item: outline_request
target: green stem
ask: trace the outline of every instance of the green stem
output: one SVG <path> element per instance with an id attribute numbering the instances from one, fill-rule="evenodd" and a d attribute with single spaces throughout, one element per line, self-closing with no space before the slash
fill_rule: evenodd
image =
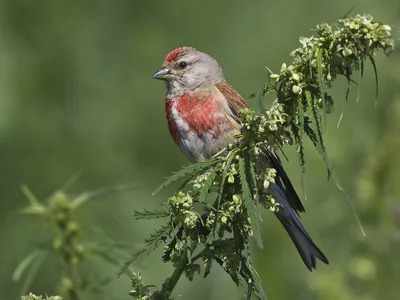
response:
<path id="1" fill-rule="evenodd" d="M 159 300 L 163 300 L 168 299 L 183 273 L 187 264 L 188 264 L 188 259 L 186 255 L 184 255 L 184 256 L 175 269 L 171 276 L 164 281 L 161 291 L 159 292 L 155 295 L 155 299 Z"/>
<path id="2" fill-rule="evenodd" d="M 79 282 L 79 278 L 77 274 L 77 269 L 76 262 L 74 261 L 77 257 L 77 248 L 75 242 L 76 232 L 70 230 L 70 225 L 73 221 L 72 222 L 71 212 L 68 210 L 68 214 L 62 222 L 59 222 L 58 227 L 60 234 L 62 242 L 62 260 L 65 266 L 65 275 L 71 282 L 71 286 L 68 286 L 66 292 L 69 300 L 79 300 L 78 290 Z"/>

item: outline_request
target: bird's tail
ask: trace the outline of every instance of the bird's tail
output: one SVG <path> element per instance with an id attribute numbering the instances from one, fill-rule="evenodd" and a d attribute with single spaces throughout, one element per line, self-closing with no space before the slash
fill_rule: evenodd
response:
<path id="1" fill-rule="evenodd" d="M 280 186 L 276 184 L 273 184 L 274 195 L 275 199 L 279 205 L 277 212 L 275 214 L 284 227 L 291 238 L 307 268 L 311 271 L 316 268 L 316 258 L 329 265 L 329 262 L 325 255 L 322 252 L 314 243 L 304 227 L 301 223 L 299 218 L 297 214 L 291 207 L 286 197 L 287 197 L 286 193 L 282 190 Z"/>

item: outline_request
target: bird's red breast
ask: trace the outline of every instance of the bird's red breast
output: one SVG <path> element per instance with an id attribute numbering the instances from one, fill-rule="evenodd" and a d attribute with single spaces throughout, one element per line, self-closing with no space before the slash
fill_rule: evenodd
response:
<path id="1" fill-rule="evenodd" d="M 236 119 L 230 103 L 225 96 L 216 85 L 211 88 L 186 92 L 182 95 L 176 98 L 166 100 L 165 105 L 169 130 L 171 135 L 183 152 L 190 156 L 193 156 L 193 160 L 197 160 L 195 152 L 202 153 L 206 153 L 205 158 L 214 154 L 227 145 L 227 143 L 233 139 L 233 135 L 240 130 L 240 126 Z M 237 98 L 232 106 L 236 107 Z M 229 96 L 233 97 L 233 92 L 230 93 Z M 232 89 L 241 99 L 240 95 Z"/>
<path id="2" fill-rule="evenodd" d="M 185 129 L 192 131 L 200 137 L 206 132 L 213 130 L 217 133 L 219 130 L 218 126 L 222 121 L 220 114 L 218 112 L 218 105 L 211 95 L 204 94 L 200 95 L 190 93 L 186 93 L 176 99 L 167 99 L 165 103 L 168 124 L 170 132 L 176 143 L 180 134 L 184 134 Z"/>

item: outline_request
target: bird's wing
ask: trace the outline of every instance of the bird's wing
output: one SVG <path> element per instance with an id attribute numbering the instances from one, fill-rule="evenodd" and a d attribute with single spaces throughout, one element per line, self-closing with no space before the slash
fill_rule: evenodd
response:
<path id="1" fill-rule="evenodd" d="M 241 122 L 240 121 L 238 117 L 238 113 L 241 109 L 248 108 L 249 108 L 248 104 L 245 101 L 237 91 L 233 89 L 231 85 L 229 85 L 226 81 L 222 81 L 216 85 L 216 87 L 223 97 L 227 103 L 230 110 L 230 114 L 237 122 Z"/>
<path id="2" fill-rule="evenodd" d="M 274 168 L 277 172 L 277 183 L 285 192 L 287 196 L 288 201 L 293 209 L 299 212 L 304 212 L 305 210 L 287 174 L 284 169 L 278 156 L 275 152 L 271 151 L 265 146 L 265 154 L 270 166 Z M 240 122 L 238 115 L 238 112 L 242 109 L 249 108 L 248 104 L 245 101 L 237 91 L 232 88 L 226 81 L 222 81 L 216 85 L 216 87 L 226 101 L 230 110 L 230 115 L 238 122 Z"/>

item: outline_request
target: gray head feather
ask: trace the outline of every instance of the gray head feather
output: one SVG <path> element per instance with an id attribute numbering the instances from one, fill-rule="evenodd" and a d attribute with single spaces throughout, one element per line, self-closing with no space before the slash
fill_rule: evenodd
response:
<path id="1" fill-rule="evenodd" d="M 224 80 L 224 76 L 221 68 L 215 59 L 210 56 L 191 47 L 183 47 L 175 57 L 170 61 L 165 61 L 164 66 L 170 70 L 170 76 L 166 77 L 165 79 L 167 83 L 167 97 L 175 97 L 189 91 L 211 87 Z"/>

